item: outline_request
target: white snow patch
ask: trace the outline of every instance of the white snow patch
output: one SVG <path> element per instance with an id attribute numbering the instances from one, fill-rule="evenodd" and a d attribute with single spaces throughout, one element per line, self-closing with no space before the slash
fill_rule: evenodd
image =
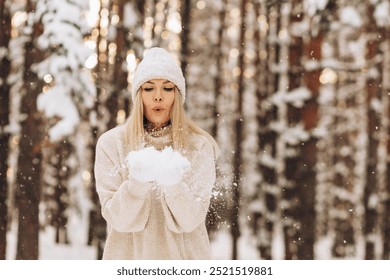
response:
<path id="1" fill-rule="evenodd" d="M 390 3 L 387 1 L 383 1 L 375 7 L 374 16 L 376 22 L 378 26 L 382 27 L 386 27 L 390 26 L 390 19 L 389 15 L 390 11 Z"/>
<path id="2" fill-rule="evenodd" d="M 306 12 L 310 17 L 314 16 L 317 12 L 325 9 L 328 3 L 328 0 L 305 0 L 303 3 L 303 7 Z"/>
<path id="3" fill-rule="evenodd" d="M 340 20 L 343 24 L 353 26 L 351 27 L 359 28 L 363 25 L 363 21 L 358 11 L 354 7 L 350 6 L 349 7 L 345 7 L 341 9 L 340 10 L 339 17 L 340 15 Z"/>
<path id="4" fill-rule="evenodd" d="M 127 166 L 131 175 L 136 179 L 142 182 L 147 182 L 154 181 L 162 185 L 173 185 L 179 182 L 182 178 L 184 174 L 190 170 L 191 164 L 188 159 L 183 156 L 178 152 L 173 150 L 171 147 L 167 147 L 160 151 L 157 150 L 153 147 L 148 147 L 137 151 L 131 151 L 127 157 Z"/>

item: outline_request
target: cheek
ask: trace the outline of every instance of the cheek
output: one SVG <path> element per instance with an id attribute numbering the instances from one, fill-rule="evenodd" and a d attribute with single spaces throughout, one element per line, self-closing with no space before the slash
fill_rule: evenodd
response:
<path id="1" fill-rule="evenodd" d="M 172 109 L 175 99 L 175 93 L 172 94 L 171 93 L 167 99 L 167 103 L 170 107 Z"/>
<path id="2" fill-rule="evenodd" d="M 147 96 L 143 95 L 142 96 L 142 102 L 144 110 L 147 110 L 153 106 L 151 106 L 151 102 L 150 100 Z"/>

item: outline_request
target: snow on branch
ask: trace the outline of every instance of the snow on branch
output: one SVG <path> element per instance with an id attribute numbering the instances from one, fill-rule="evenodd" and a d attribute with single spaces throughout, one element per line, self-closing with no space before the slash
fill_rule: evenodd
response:
<path id="1" fill-rule="evenodd" d="M 52 88 L 47 92 L 40 95 L 38 99 L 37 104 L 38 110 L 43 111 L 45 115 L 49 118 L 55 117 L 59 117 L 61 119 L 49 130 L 49 136 L 52 141 L 56 141 L 60 140 L 63 136 L 72 134 L 79 123 L 80 119 L 77 109 L 70 96 L 68 93 L 68 89 L 61 85 L 59 85 Z"/>
<path id="2" fill-rule="evenodd" d="M 363 23 L 363 21 L 359 13 L 355 7 L 349 6 L 347 7 L 341 8 L 339 11 L 339 15 L 341 23 L 345 25 L 348 25 L 355 28 L 359 28 L 362 27 Z"/>
<path id="3" fill-rule="evenodd" d="M 312 17 L 319 11 L 321 11 L 325 9 L 328 3 L 328 0 L 304 0 L 303 5 L 303 7 L 306 13 L 311 17 Z"/>
<path id="4" fill-rule="evenodd" d="M 43 32 L 37 40 L 38 47 L 49 54 L 44 61 L 33 65 L 32 69 L 37 73 L 38 77 L 45 80 L 49 89 L 44 91 L 38 98 L 38 109 L 45 113 L 46 117 L 51 118 L 58 117 L 59 121 L 54 126 L 50 128 L 49 136 L 52 141 L 57 141 L 64 137 L 73 133 L 81 120 L 80 114 L 93 106 L 96 93 L 96 89 L 90 72 L 84 67 L 87 59 L 92 54 L 92 50 L 85 46 L 83 38 L 89 28 L 86 20 L 84 16 L 88 1 L 74 1 L 56 0 L 52 1 L 43 0 L 38 1 L 36 13 L 34 15 L 34 21 L 43 23 Z"/>
<path id="5" fill-rule="evenodd" d="M 298 88 L 293 90 L 289 92 L 278 92 L 274 94 L 271 98 L 271 102 L 277 106 L 286 103 L 290 104 L 295 107 L 297 108 L 301 108 L 304 104 L 304 102 L 310 98 L 311 94 L 308 88 L 304 87 L 300 87 Z"/>
<path id="6" fill-rule="evenodd" d="M 390 27 L 390 19 L 389 15 L 390 11 L 390 4 L 389 0 L 385 0 L 376 5 L 374 13 L 374 17 L 377 25 L 380 27 Z"/>
<path id="7" fill-rule="evenodd" d="M 304 128 L 302 124 L 298 124 L 292 127 L 287 127 L 284 123 L 280 122 L 274 122 L 270 124 L 271 129 L 281 135 L 281 140 L 290 145 L 294 146 L 306 141 L 309 139 L 310 135 Z"/>

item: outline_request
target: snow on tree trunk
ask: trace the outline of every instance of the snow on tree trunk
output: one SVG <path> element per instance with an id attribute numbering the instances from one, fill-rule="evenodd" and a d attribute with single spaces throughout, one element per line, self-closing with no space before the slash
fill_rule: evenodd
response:
<path id="1" fill-rule="evenodd" d="M 381 84 L 383 80 L 382 75 L 382 64 L 377 65 L 379 61 L 383 61 L 379 48 L 381 40 L 381 36 L 377 29 L 373 15 L 374 6 L 369 5 L 367 8 L 366 28 L 365 33 L 367 37 L 366 53 L 367 69 L 366 91 L 367 93 L 366 104 L 368 115 L 367 133 L 368 134 L 366 178 L 365 195 L 365 234 L 366 238 L 365 255 L 365 259 L 380 259 L 383 255 L 383 233 L 382 228 L 384 216 L 384 204 L 381 198 L 386 196 L 386 190 L 384 182 L 380 177 L 383 173 L 380 168 L 386 160 L 379 151 L 383 150 L 383 141 L 381 117 L 383 113 L 382 102 L 384 98 L 382 93 Z"/>
<path id="2" fill-rule="evenodd" d="M 275 159 L 278 165 L 277 170 L 278 174 L 277 179 L 277 189 L 276 196 L 279 202 L 275 209 L 276 215 L 280 220 L 275 220 L 275 228 L 283 227 L 284 245 L 285 250 L 284 254 L 286 259 L 297 259 L 297 254 L 299 242 L 299 230 L 302 226 L 294 212 L 296 206 L 295 202 L 298 196 L 294 180 L 294 176 L 297 168 L 295 158 L 298 152 L 296 147 L 304 138 L 305 134 L 299 124 L 293 123 L 293 121 L 297 122 L 296 118 L 292 119 L 287 95 L 293 94 L 288 91 L 295 89 L 290 86 L 290 78 L 288 74 L 289 68 L 289 36 L 287 32 L 287 28 L 290 23 L 289 18 L 291 10 L 291 3 L 279 5 L 278 33 L 275 39 L 278 45 L 278 52 L 273 67 L 273 73 L 277 75 L 276 90 L 271 99 L 277 109 L 277 121 L 271 125 L 277 134 Z"/>
<path id="3" fill-rule="evenodd" d="M 329 233 L 334 236 L 332 243 L 332 255 L 337 258 L 363 258 L 362 252 L 364 212 L 363 200 L 366 177 L 367 139 L 367 117 L 365 89 L 366 77 L 364 72 L 359 71 L 362 67 L 366 67 L 364 52 L 367 37 L 360 34 L 361 18 L 358 12 L 350 6 L 341 6 L 338 11 L 338 20 L 329 33 L 336 32 L 335 41 L 331 42 L 335 47 L 334 53 L 338 60 L 333 62 L 337 68 L 338 81 L 335 96 L 335 115 L 333 127 L 334 133 L 333 167 L 335 170 L 331 192 L 332 200 L 330 211 L 331 228 Z"/>
<path id="4" fill-rule="evenodd" d="M 7 177 L 8 165 L 9 144 L 10 132 L 9 125 L 10 103 L 10 87 L 7 80 L 10 73 L 10 58 L 8 52 L 8 46 L 11 35 L 11 16 L 9 8 L 10 3 L 5 0 L 0 0 L 0 31 L 0 102 L 0 167 L 0 260 L 6 258 L 6 237 L 8 226 L 8 207 L 7 203 L 8 191 L 8 181 Z"/>
<path id="5" fill-rule="evenodd" d="M 282 230 L 276 231 L 275 223 L 282 219 L 278 216 L 276 208 L 280 203 L 280 198 L 277 183 L 277 178 L 279 175 L 278 166 L 276 162 L 276 144 L 277 134 L 270 124 L 276 123 L 277 110 L 276 106 L 270 102 L 271 96 L 276 91 L 277 75 L 272 71 L 273 65 L 278 59 L 277 54 L 279 47 L 276 43 L 277 29 L 277 20 L 279 13 L 279 7 L 274 5 L 270 6 L 265 3 L 255 5 L 260 9 L 258 17 L 260 21 L 260 35 L 259 44 L 257 52 L 257 60 L 264 62 L 258 64 L 256 74 L 258 78 L 258 91 L 257 95 L 258 101 L 258 124 L 259 160 L 258 167 L 261 175 L 260 182 L 257 187 L 257 194 L 249 207 L 254 217 L 255 234 L 256 234 L 259 252 L 262 259 L 270 259 L 274 258 L 273 249 L 276 244 L 274 240 L 280 236 Z"/>
<path id="6" fill-rule="evenodd" d="M 317 156 L 315 169 L 317 174 L 315 192 L 315 210 L 316 214 L 315 231 L 316 243 L 314 247 L 314 259 L 328 259 L 332 258 L 331 248 L 332 238 L 334 234 L 333 222 L 331 218 L 332 197 L 333 179 L 335 175 L 334 162 L 334 154 L 337 153 L 335 143 L 336 139 L 335 135 L 335 131 L 332 126 L 335 124 L 336 112 L 335 108 L 337 87 L 336 82 L 336 71 L 330 68 L 326 68 L 322 70 L 320 78 L 322 84 L 319 90 L 318 103 L 319 103 L 317 128 L 314 133 L 318 139 L 317 144 Z M 335 51 L 333 46 L 324 39 L 322 46 L 322 65 L 326 66 L 328 62 L 333 60 L 335 56 Z M 310 60 L 305 62 L 305 68 L 311 69 Z"/>
<path id="7" fill-rule="evenodd" d="M 259 222 L 264 222 L 263 215 L 266 215 L 265 207 L 265 195 L 262 186 L 264 182 L 263 167 L 261 160 L 260 151 L 264 152 L 266 142 L 264 137 L 265 121 L 264 122 L 265 111 L 260 108 L 267 96 L 266 85 L 267 62 L 260 55 L 265 52 L 267 45 L 265 38 L 267 33 L 263 24 L 265 21 L 265 4 L 261 5 L 258 1 L 253 4 L 252 12 L 249 16 L 248 28 L 253 27 L 253 46 L 251 46 L 252 68 L 249 78 L 253 74 L 253 91 L 252 95 L 254 99 L 252 102 L 247 102 L 253 106 L 254 112 L 247 116 L 248 120 L 247 130 L 246 134 L 248 135 L 247 143 L 244 147 L 248 152 L 248 161 L 251 161 L 250 156 L 251 154 L 256 158 L 251 160 L 253 161 L 252 171 L 245 165 L 246 173 L 249 177 L 244 180 L 249 181 L 246 189 L 245 198 L 249 205 L 247 210 L 249 222 L 256 239 L 256 245 L 260 255 L 262 250 L 264 254 L 260 257 L 270 259 L 270 250 L 264 251 L 264 247 L 269 245 L 270 249 L 271 240 L 264 241 L 265 237 L 270 237 L 267 233 L 266 226 Z M 249 108 L 244 110 L 251 112 Z M 266 234 L 261 234 L 262 231 Z"/>
<path id="8" fill-rule="evenodd" d="M 284 213 L 287 218 L 291 216 L 294 223 L 285 225 L 285 240 L 291 240 L 286 242 L 286 258 L 313 259 L 314 255 L 314 242 L 315 238 L 314 231 L 315 217 L 314 204 L 316 176 L 315 167 L 317 150 L 316 145 L 316 137 L 311 134 L 317 127 L 317 119 L 318 107 L 317 98 L 320 85 L 319 81 L 320 69 L 303 69 L 301 65 L 303 60 L 310 60 L 314 63 L 318 63 L 321 58 L 322 34 L 312 35 L 308 33 L 290 34 L 289 46 L 289 91 L 286 96 L 292 102 L 288 102 L 288 115 L 289 129 L 294 128 L 290 133 L 288 144 L 288 150 L 293 153 L 286 160 L 286 178 L 291 184 L 291 189 L 285 188 L 285 199 L 290 205 Z M 302 24 L 304 19 L 298 2 L 294 2 L 291 8 L 291 24 Z"/>

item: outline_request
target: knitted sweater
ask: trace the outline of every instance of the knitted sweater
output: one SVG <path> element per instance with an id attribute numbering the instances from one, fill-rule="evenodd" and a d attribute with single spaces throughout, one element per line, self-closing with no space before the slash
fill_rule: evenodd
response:
<path id="1" fill-rule="evenodd" d="M 107 223 L 107 237 L 103 254 L 103 259 L 211 259 L 209 240 L 205 224 L 205 220 L 209 205 L 212 189 L 215 182 L 215 164 L 213 146 L 207 138 L 199 134 L 191 133 L 190 137 L 193 149 L 185 155 L 191 163 L 191 171 L 185 174 L 181 182 L 171 186 L 160 186 L 152 182 L 140 182 L 129 175 L 125 161 L 127 154 L 124 141 L 125 137 L 125 126 L 119 126 L 105 133 L 99 138 L 96 149 L 95 174 L 97 191 L 102 209 L 102 214 Z M 147 135 L 149 144 L 157 147 L 170 142 L 171 133 L 167 135 Z"/>

